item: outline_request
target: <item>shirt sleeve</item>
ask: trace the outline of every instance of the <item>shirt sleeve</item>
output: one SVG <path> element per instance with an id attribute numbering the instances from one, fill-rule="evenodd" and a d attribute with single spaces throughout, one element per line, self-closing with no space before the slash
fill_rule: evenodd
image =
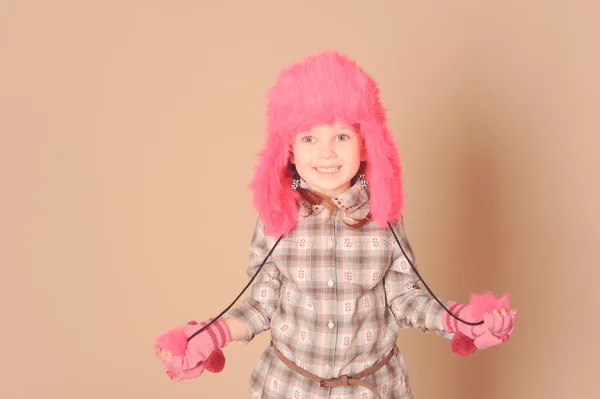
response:
<path id="1" fill-rule="evenodd" d="M 445 311 L 442 307 L 429 292 L 421 288 L 419 278 L 408 261 L 407 256 L 415 267 L 417 267 L 414 254 L 407 238 L 402 216 L 399 221 L 392 226 L 406 254 L 403 253 L 392 233 L 390 232 L 390 244 L 393 249 L 392 262 L 384 277 L 384 281 L 387 299 L 387 304 L 399 325 L 403 328 L 414 327 L 424 332 L 432 331 L 441 336 L 448 339 L 452 338 L 454 334 L 444 331 L 442 325 L 442 317 Z M 446 308 L 448 303 L 442 302 Z"/>
<path id="2" fill-rule="evenodd" d="M 244 340 L 238 341 L 247 346 L 256 335 L 269 329 L 272 315 L 279 301 L 281 283 L 280 276 L 280 272 L 277 266 L 270 257 L 260 271 L 250 288 L 251 291 L 248 297 L 241 303 L 226 313 L 225 317 L 235 318 L 245 325 L 250 334 Z M 267 241 L 262 223 L 258 220 L 255 226 L 255 230 L 251 242 L 249 252 L 249 265 L 247 271 L 248 277 L 252 278 L 258 270 L 263 261 L 268 254 L 271 248 L 268 248 Z"/>

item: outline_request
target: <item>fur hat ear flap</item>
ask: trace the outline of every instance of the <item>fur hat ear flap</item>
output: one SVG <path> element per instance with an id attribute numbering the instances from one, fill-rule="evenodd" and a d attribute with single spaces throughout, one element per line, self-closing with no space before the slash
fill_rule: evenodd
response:
<path id="1" fill-rule="evenodd" d="M 365 175 L 370 187 L 370 206 L 373 219 L 380 227 L 387 228 L 387 222 L 393 223 L 400 218 L 404 207 L 403 190 L 401 179 L 401 169 L 399 155 L 391 133 L 384 124 L 368 122 L 362 122 L 360 130 L 364 140 L 367 161 Z"/>
<path id="2" fill-rule="evenodd" d="M 258 153 L 259 161 L 254 171 L 254 178 L 248 186 L 254 192 L 253 205 L 257 212 L 259 220 L 264 224 L 264 230 L 267 235 L 279 236 L 292 230 L 296 223 L 299 195 L 291 189 L 292 177 L 287 173 L 289 158 L 288 144 L 282 143 L 277 135 L 270 135 L 267 142 L 262 151 Z"/>

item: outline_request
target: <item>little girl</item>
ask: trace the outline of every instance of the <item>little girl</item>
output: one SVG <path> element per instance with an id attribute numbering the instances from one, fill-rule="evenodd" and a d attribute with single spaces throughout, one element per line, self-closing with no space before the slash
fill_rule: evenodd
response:
<path id="1" fill-rule="evenodd" d="M 335 398 L 412 398 L 403 358 L 396 344 L 399 328 L 413 327 L 451 339 L 453 352 L 463 355 L 501 343 L 511 337 L 517 312 L 509 309 L 506 296 L 498 301 L 490 293 L 472 296 L 469 305 L 441 301 L 419 287 L 419 276 L 403 224 L 403 202 L 399 155 L 388 127 L 376 84 L 355 62 L 336 52 L 325 52 L 310 57 L 283 70 L 268 96 L 267 119 L 267 140 L 251 183 L 258 219 L 251 243 L 248 275 L 253 277 L 260 272 L 247 299 L 220 318 L 210 319 L 198 325 L 190 324 L 170 330 L 157 339 L 155 350 L 173 380 L 198 377 L 208 366 L 208 359 L 232 340 L 247 344 L 259 333 L 270 329 L 272 340 L 250 378 L 249 387 L 252 398 Z"/>

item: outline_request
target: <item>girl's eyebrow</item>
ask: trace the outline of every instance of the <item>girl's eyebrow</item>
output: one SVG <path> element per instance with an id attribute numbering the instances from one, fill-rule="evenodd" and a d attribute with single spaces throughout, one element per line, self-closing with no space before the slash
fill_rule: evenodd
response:
<path id="1" fill-rule="evenodd" d="M 346 132 L 356 133 L 352 128 L 344 125 L 340 125 L 339 124 L 338 129 Z"/>

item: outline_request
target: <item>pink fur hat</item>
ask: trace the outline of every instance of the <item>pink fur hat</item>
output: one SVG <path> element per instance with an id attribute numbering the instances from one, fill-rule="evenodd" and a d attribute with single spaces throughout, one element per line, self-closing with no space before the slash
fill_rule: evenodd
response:
<path id="1" fill-rule="evenodd" d="M 253 204 L 260 220 L 264 225 L 266 234 L 278 236 L 289 232 L 294 228 L 297 219 L 299 194 L 291 189 L 292 177 L 288 171 L 288 161 L 295 135 L 317 125 L 337 121 L 349 127 L 357 128 L 364 141 L 367 157 L 365 175 L 369 184 L 371 214 L 374 222 L 383 227 L 399 218 L 404 206 L 399 153 L 386 123 L 385 111 L 379 100 L 379 90 L 373 79 L 352 60 L 334 51 L 327 51 L 304 59 L 283 69 L 267 94 L 266 143 L 258 155 L 259 160 L 249 187 L 253 192 Z"/>

